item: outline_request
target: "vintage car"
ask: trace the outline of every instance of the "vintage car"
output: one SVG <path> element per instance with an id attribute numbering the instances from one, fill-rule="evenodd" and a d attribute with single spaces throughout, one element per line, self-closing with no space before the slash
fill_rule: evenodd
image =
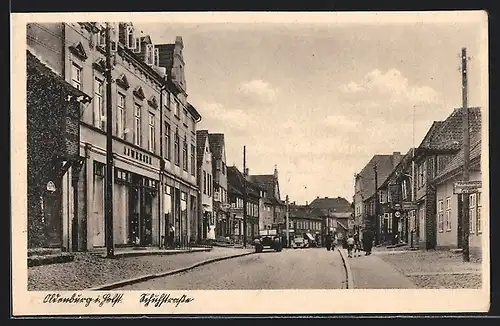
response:
<path id="1" fill-rule="evenodd" d="M 292 244 L 292 248 L 296 249 L 299 248 L 307 248 L 309 245 L 308 240 L 301 236 L 296 236 L 293 240 Z"/>
<path id="2" fill-rule="evenodd" d="M 259 237 L 254 240 L 255 252 L 260 253 L 266 248 L 274 250 L 278 252 L 282 251 L 283 245 L 281 239 L 278 234 L 276 230 L 264 230 L 259 232 Z"/>

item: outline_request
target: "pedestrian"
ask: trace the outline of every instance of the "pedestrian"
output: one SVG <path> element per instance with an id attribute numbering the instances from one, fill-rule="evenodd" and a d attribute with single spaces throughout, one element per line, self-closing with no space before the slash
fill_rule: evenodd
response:
<path id="1" fill-rule="evenodd" d="M 352 258 L 353 251 L 355 243 L 354 236 L 353 238 L 352 234 L 349 234 L 346 241 L 347 242 L 348 256 L 350 258 Z"/>
<path id="2" fill-rule="evenodd" d="M 325 245 L 325 246 L 328 252 L 329 250 L 330 252 L 332 245 L 332 236 L 331 232 L 328 232 L 327 236 L 326 234 Z"/>
<path id="3" fill-rule="evenodd" d="M 172 225 L 170 225 L 169 232 L 169 236 L 170 248 L 173 249 L 174 249 L 175 230 L 174 226 Z"/>
<path id="4" fill-rule="evenodd" d="M 331 249 L 333 252 L 337 244 L 337 237 L 335 232 L 333 232 L 332 235 L 332 242 Z"/>
<path id="5" fill-rule="evenodd" d="M 369 227 L 368 229 L 364 231 L 363 236 L 363 245 L 365 253 L 365 256 L 370 255 L 372 250 L 373 242 L 374 237 L 373 232 Z"/>
<path id="6" fill-rule="evenodd" d="M 353 237 L 354 239 L 354 255 L 356 256 L 361 255 L 361 244 L 359 236 L 359 233 L 356 231 Z"/>

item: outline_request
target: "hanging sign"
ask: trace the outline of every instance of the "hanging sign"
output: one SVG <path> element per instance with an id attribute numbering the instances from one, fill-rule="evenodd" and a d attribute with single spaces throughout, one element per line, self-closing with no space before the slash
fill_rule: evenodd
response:
<path id="1" fill-rule="evenodd" d="M 479 188 L 481 188 L 483 182 L 479 181 L 458 181 L 454 183 L 454 194 L 466 194 L 478 192 Z"/>
<path id="2" fill-rule="evenodd" d="M 49 181 L 46 186 L 47 191 L 51 192 L 55 192 L 56 190 L 56 188 L 54 182 L 50 181 Z"/>

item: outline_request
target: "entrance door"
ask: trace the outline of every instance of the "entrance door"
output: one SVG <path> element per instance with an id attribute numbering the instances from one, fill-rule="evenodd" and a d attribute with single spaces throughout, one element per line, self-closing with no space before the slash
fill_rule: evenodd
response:
<path id="1" fill-rule="evenodd" d="M 129 232 L 127 244 L 134 244 L 138 245 L 140 242 L 139 228 L 140 206 L 140 195 L 139 188 L 135 186 L 131 186 L 129 189 Z"/>
<path id="2" fill-rule="evenodd" d="M 62 237 L 61 233 L 62 229 L 62 219 L 60 207 L 60 199 L 59 197 L 60 193 L 61 192 L 57 191 L 53 193 L 46 193 L 43 199 L 44 215 L 45 246 L 48 247 L 58 248 L 62 246 Z"/>
<path id="3" fill-rule="evenodd" d="M 143 196 L 143 200 L 141 202 L 141 206 L 143 209 L 142 215 L 140 219 L 140 226 L 141 232 L 140 237 L 141 241 L 141 245 L 152 245 L 152 211 L 153 205 L 152 203 L 153 195 L 151 191 L 146 189 L 142 189 Z"/>
<path id="4" fill-rule="evenodd" d="M 93 206 L 94 224 L 94 230 L 93 247 L 101 247 L 105 246 L 105 223 L 104 198 L 104 178 L 95 175 L 94 182 L 94 202 Z"/>

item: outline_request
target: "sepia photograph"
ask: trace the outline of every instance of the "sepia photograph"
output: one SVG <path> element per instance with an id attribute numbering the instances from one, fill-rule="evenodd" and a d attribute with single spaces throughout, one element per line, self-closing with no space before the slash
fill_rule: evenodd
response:
<path id="1" fill-rule="evenodd" d="M 149 313 L 222 313 L 221 300 L 227 305 L 226 313 L 345 312 L 397 312 L 434 310 L 487 311 L 489 305 L 488 62 L 487 13 L 477 11 L 442 12 L 321 13 L 159 13 L 13 14 L 13 105 L 12 140 L 13 212 L 13 297 L 22 312 L 60 314 L 144 313 L 149 305 L 158 307 Z M 396 304 L 360 308 L 354 301 L 367 296 L 373 301 L 389 296 Z M 311 299 L 322 301 L 321 308 L 312 306 Z M 435 307 L 428 300 L 442 301 Z"/>

